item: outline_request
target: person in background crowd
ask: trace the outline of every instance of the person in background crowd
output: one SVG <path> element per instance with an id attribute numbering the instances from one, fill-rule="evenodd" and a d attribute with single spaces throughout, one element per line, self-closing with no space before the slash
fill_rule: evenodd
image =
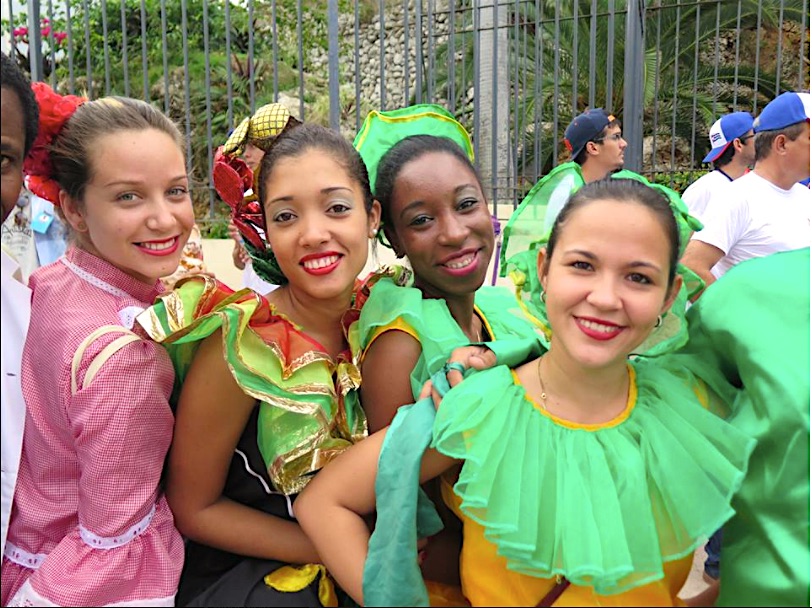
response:
<path id="1" fill-rule="evenodd" d="M 571 154 L 571 159 L 581 167 L 581 172 L 586 183 L 600 179 L 623 168 L 625 150 L 628 143 L 623 139 L 620 122 L 613 116 L 601 108 L 594 108 L 586 111 L 575 117 L 565 130 L 564 143 Z"/>
<path id="2" fill-rule="evenodd" d="M 755 160 L 755 149 L 752 114 L 745 112 L 735 112 L 721 117 L 712 126 L 709 132 L 711 149 L 702 162 L 713 163 L 713 170 L 699 178 L 686 189 L 682 197 L 692 215 L 701 220 L 709 204 L 727 205 L 728 185 L 751 169 Z"/>
<path id="3" fill-rule="evenodd" d="M 207 270 L 204 262 L 202 236 L 198 227 L 196 223 L 193 227 L 188 240 L 183 250 L 178 268 L 170 275 L 160 278 L 166 290 L 172 290 L 179 280 L 185 277 L 200 274 L 206 274 Z"/>
<path id="4" fill-rule="evenodd" d="M 711 149 L 702 162 L 713 163 L 713 170 L 701 177 L 688 187 L 681 196 L 693 216 L 701 220 L 709 204 L 728 205 L 729 185 L 750 170 L 755 160 L 755 149 L 752 114 L 745 112 L 735 112 L 721 117 L 712 126 L 709 133 Z M 716 532 L 711 538 L 706 546 L 705 575 L 712 580 L 718 578 L 719 570 L 719 555 L 721 539 L 721 532 Z"/>
<path id="5" fill-rule="evenodd" d="M 266 151 L 291 117 L 289 110 L 284 105 L 277 103 L 270 103 L 261 107 L 251 116 L 244 119 L 232 132 L 219 152 L 225 157 L 240 157 L 252 174 L 244 185 L 243 196 L 246 202 L 257 201 L 261 162 Z M 265 295 L 277 287 L 258 276 L 254 269 L 252 260 L 238 228 L 231 222 L 229 226 L 229 235 L 234 241 L 232 256 L 234 265 L 243 271 L 243 286 Z M 215 189 L 217 184 L 215 179 Z"/>
<path id="6" fill-rule="evenodd" d="M 53 262 L 63 255 L 67 246 L 67 231 L 54 205 L 48 201 L 24 189 L 17 201 L 15 212 L 9 215 L 2 225 L 2 243 L 10 251 L 20 265 L 23 277 L 26 281 L 35 269 Z"/>
<path id="7" fill-rule="evenodd" d="M 735 265 L 745 260 L 777 252 L 803 248 L 810 245 L 812 209 L 812 192 L 798 183 L 810 175 L 810 117 L 812 113 L 812 96 L 808 93 L 785 92 L 769 103 L 754 122 L 755 142 L 755 169 L 731 183 L 724 204 L 709 206 L 703 218 L 704 228 L 694 234 L 682 261 L 709 285 Z"/>
<path id="8" fill-rule="evenodd" d="M 5 551 L 7 532 L 19 467 L 25 417 L 25 405 L 21 388 L 21 369 L 22 349 L 29 324 L 31 292 L 21 280 L 18 263 L 2 248 L 2 280 L 0 316 L 2 331 L 2 373 L 0 399 L 2 410 L 1 440 L 2 488 L 0 550 Z M 37 136 L 39 116 L 38 106 L 27 79 L 14 61 L 3 52 L 0 56 L 0 109 L 3 128 L 0 137 L 0 149 L 2 153 L 2 164 L 0 200 L 3 222 L 10 216 L 15 208 L 23 182 L 23 163 Z"/>
<path id="9" fill-rule="evenodd" d="M 32 84 L 40 107 L 40 132 L 24 166 L 30 190 L 57 205 L 71 231 L 71 245 L 59 261 L 36 270 L 31 278 L 31 321 L 22 357 L 22 387 L 27 409 L 19 476 L 2 565 L 2 605 L 19 606 L 173 605 L 183 561 L 183 543 L 162 490 L 161 477 L 175 422 L 169 404 L 175 377 L 172 363 L 163 348 L 139 334 L 133 325 L 136 314 L 150 305 L 163 290 L 159 279 L 175 270 L 194 223 L 182 137 L 174 123 L 150 104 L 129 98 L 109 97 L 93 101 L 55 94 L 46 83 Z"/>

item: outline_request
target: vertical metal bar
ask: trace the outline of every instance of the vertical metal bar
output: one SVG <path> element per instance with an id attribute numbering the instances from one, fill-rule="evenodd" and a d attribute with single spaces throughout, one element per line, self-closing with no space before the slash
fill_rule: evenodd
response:
<path id="1" fill-rule="evenodd" d="M 234 128 L 233 105 L 232 58 L 231 55 L 231 37 L 230 0 L 225 0 L 225 43 L 226 65 L 227 105 L 227 114 L 228 130 L 229 132 Z M 164 47 L 164 56 L 166 59 L 166 50 Z M 164 23 L 164 32 L 166 30 Z"/>
<path id="2" fill-rule="evenodd" d="M 146 24 L 147 20 L 146 11 L 146 0 L 141 0 L 140 5 L 141 29 L 141 45 L 142 65 L 143 87 L 143 100 L 150 102 L 149 78 L 148 67 L 147 42 L 147 28 Z"/>
<path id="3" fill-rule="evenodd" d="M 187 150 L 187 172 L 192 172 L 191 126 L 191 98 L 190 100 L 191 89 L 189 71 L 188 29 L 188 20 L 186 0 L 181 0 L 181 14 L 182 42 L 184 73 L 184 84 L 185 88 L 184 95 L 186 144 Z"/>
<path id="4" fill-rule="evenodd" d="M 462 105 L 459 112 L 464 112 L 468 101 L 468 82 L 464 77 L 468 73 L 465 64 L 465 60 L 468 55 L 468 44 L 474 47 L 471 53 L 474 64 L 474 96 L 473 103 L 474 109 L 473 116 L 479 116 L 477 106 L 479 99 L 479 73 L 477 69 L 479 65 L 479 56 L 478 52 L 479 46 L 479 8 L 477 0 L 471 0 L 470 8 L 463 9 L 471 13 L 471 32 L 466 24 L 465 12 L 462 13 L 462 32 L 460 36 L 460 75 L 459 98 Z M 455 91 L 457 86 L 457 80 L 455 75 L 454 80 Z M 457 63 L 455 60 L 454 65 L 455 72 Z"/>
<path id="5" fill-rule="evenodd" d="M 85 36 L 86 71 L 87 77 L 87 94 L 90 99 L 94 99 L 93 88 L 93 79 L 91 55 L 90 33 L 88 4 L 87 0 L 82 0 Z"/>
<path id="6" fill-rule="evenodd" d="M 106 0 L 101 0 L 102 25 L 103 41 L 103 52 L 105 76 L 105 95 L 108 96 L 111 94 L 111 73 L 109 53 L 109 40 L 107 16 L 107 5 Z"/>
<path id="7" fill-rule="evenodd" d="M 519 170 L 519 158 L 520 146 L 523 132 L 521 128 L 519 106 L 519 89 L 524 87 L 520 80 L 520 72 L 519 68 L 520 60 L 519 54 L 520 36 L 520 23 L 523 19 L 519 0 L 514 1 L 514 34 L 511 54 L 511 44 L 508 40 L 508 50 L 507 65 L 509 70 L 512 56 L 514 67 L 513 94 L 513 142 L 511 160 L 513 167 L 508 173 L 508 185 L 514 209 L 516 205 L 516 198 Z M 493 216 L 497 217 L 497 201 L 494 201 Z M 508 121 L 511 116 L 508 112 Z M 509 140 L 511 134 L 508 132 Z"/>
<path id="8" fill-rule="evenodd" d="M 379 76 L 380 98 L 380 105 L 382 111 L 386 110 L 386 97 L 385 74 L 385 63 L 386 59 L 385 48 L 385 0 L 379 0 Z"/>
<path id="9" fill-rule="evenodd" d="M 495 209 L 498 202 L 499 170 L 497 159 L 498 157 L 498 137 L 497 133 L 500 128 L 497 102 L 499 91 L 498 80 L 495 76 L 492 80 L 491 91 L 491 164 L 490 173 L 492 177 L 492 203 Z M 499 67 L 498 59 L 499 37 L 500 35 L 498 30 L 500 22 L 499 11 L 499 0 L 493 0 L 493 10 L 492 25 L 493 33 L 492 56 L 494 76 Z"/>
<path id="10" fill-rule="evenodd" d="M 527 175 L 527 143 L 528 124 L 529 120 L 527 107 L 528 95 L 523 93 L 522 98 L 522 116 L 521 135 L 519 141 L 523 155 L 522 170 L 522 181 L 519 180 L 518 167 L 518 154 L 516 155 L 517 163 L 516 181 L 517 189 L 516 196 L 520 195 L 518 189 Z M 527 91 L 528 77 L 528 57 L 529 21 L 528 14 L 526 11 L 523 24 L 522 71 L 522 82 L 521 80 L 522 91 Z M 514 199 L 514 209 L 517 205 L 518 197 Z M 538 131 L 534 131 L 535 138 L 539 135 Z M 526 4 L 525 8 L 530 12 Z"/>
<path id="11" fill-rule="evenodd" d="M 752 114 L 755 116 L 757 112 L 758 98 L 758 85 L 759 75 L 760 53 L 761 25 L 761 15 L 762 17 L 761 9 L 762 7 L 759 1 L 757 9 L 756 41 L 756 50 L 754 70 L 753 99 L 753 107 Z"/>
<path id="12" fill-rule="evenodd" d="M 694 49 L 693 91 L 692 102 L 692 117 L 691 140 L 691 157 L 690 164 L 691 168 L 695 168 L 696 120 L 697 96 L 697 89 L 699 54 L 699 38 L 701 10 L 701 4 L 697 4 L 695 9 L 696 13 L 695 26 Z"/>
<path id="13" fill-rule="evenodd" d="M 735 52 L 734 71 L 733 94 L 733 111 L 737 111 L 738 105 L 738 72 L 740 56 L 740 41 L 741 35 L 736 36 Z M 741 32 L 742 3 L 742 0 L 738 0 L 736 27 L 736 32 Z"/>
<path id="14" fill-rule="evenodd" d="M 72 20 L 72 8 L 69 0 L 65 0 L 66 27 L 67 31 L 68 55 L 69 81 L 69 94 L 75 94 L 74 54 L 73 35 L 72 31 L 73 27 Z"/>
<path id="15" fill-rule="evenodd" d="M 28 47 L 30 74 L 32 82 L 44 80 L 42 54 L 41 33 L 40 2 L 32 2 L 28 11 L 28 32 L 29 42 Z"/>
<path id="16" fill-rule="evenodd" d="M 214 195 L 214 191 L 211 185 L 211 178 L 213 166 L 212 121 L 211 86 L 210 53 L 209 8 L 209 4 L 208 0 L 203 0 L 203 38 L 205 62 L 205 93 L 206 115 L 207 172 L 206 177 L 207 188 L 209 196 L 209 217 L 213 219 L 215 209 L 216 199 Z"/>
<path id="17" fill-rule="evenodd" d="M 250 114 L 253 115 L 256 110 L 256 88 L 255 73 L 254 50 L 254 0 L 248 0 L 248 55 L 247 62 L 249 74 L 249 86 Z"/>
<path id="18" fill-rule="evenodd" d="M 712 112 L 715 118 L 716 114 L 716 105 L 718 93 L 718 71 L 720 59 L 720 30 L 721 8 L 721 3 L 717 1 L 716 8 L 716 23 L 715 32 L 714 55 L 714 76 L 712 92 Z"/>
<path id="19" fill-rule="evenodd" d="M 542 93 L 543 73 L 543 49 L 542 45 L 543 31 L 543 27 L 541 19 L 542 7 L 540 0 L 535 0 L 535 17 L 534 30 L 537 34 L 534 38 L 535 51 L 534 64 L 534 135 L 534 172 L 533 181 L 538 179 L 542 171 L 541 155 L 542 149 L 541 143 L 543 135 L 541 120 L 543 101 Z"/>
<path id="20" fill-rule="evenodd" d="M 48 31 L 50 71 L 50 78 L 51 86 L 55 91 L 57 87 L 56 72 L 56 53 L 54 32 L 55 26 L 54 21 L 53 0 L 48 0 Z"/>
<path id="21" fill-rule="evenodd" d="M 168 116 L 170 113 L 170 88 L 169 79 L 168 56 L 167 39 L 166 35 L 162 35 L 162 42 L 163 64 L 164 92 L 164 111 Z M 160 6 L 161 8 L 161 20 L 162 32 L 167 32 L 167 23 L 166 0 L 161 0 Z M 226 5 L 228 6 L 228 1 Z"/>
<path id="22" fill-rule="evenodd" d="M 807 18 L 807 0 L 803 0 L 800 24 L 801 29 L 800 36 L 799 53 L 798 62 L 799 66 L 798 77 L 798 84 L 796 88 L 799 90 L 803 89 L 804 85 L 804 66 L 806 54 L 804 50 L 805 48 L 806 32 L 805 30 Z"/>
<path id="23" fill-rule="evenodd" d="M 415 0 L 415 9 L 416 13 L 415 22 L 415 91 L 415 101 L 418 105 L 423 103 L 423 50 L 422 39 L 423 23 L 422 0 Z"/>
<path id="24" fill-rule="evenodd" d="M 609 0 L 608 7 L 609 13 L 607 21 L 607 53 L 606 76 L 606 102 L 605 107 L 606 111 L 611 113 L 613 109 L 614 52 L 615 26 L 615 15 L 614 0 Z"/>
<path id="25" fill-rule="evenodd" d="M 126 0 L 120 0 L 121 29 L 122 33 L 122 59 L 124 83 L 124 96 L 130 97 L 129 69 L 128 64 L 128 47 L 127 24 Z"/>
<path id="26" fill-rule="evenodd" d="M 435 86 L 435 58 L 434 31 L 435 7 L 434 0 L 428 0 L 428 4 L 427 9 L 428 13 L 427 30 L 428 62 L 427 87 L 426 85 L 427 97 L 427 102 L 432 104 L 435 100 L 434 96 Z"/>
<path id="27" fill-rule="evenodd" d="M 651 160 L 652 172 L 656 174 L 657 168 L 657 139 L 658 131 L 659 109 L 660 75 L 660 53 L 656 53 L 656 58 L 654 78 L 655 78 L 654 88 L 653 119 L 652 144 Z M 661 39 L 661 32 L 662 8 L 660 5 L 657 9 L 657 30 L 655 42 L 655 48 L 659 48 L 659 44 Z"/>
<path id="28" fill-rule="evenodd" d="M 409 48 L 410 44 L 409 27 L 409 0 L 403 0 L 403 30 L 404 42 L 403 59 L 404 81 L 404 95 L 403 104 L 404 106 L 409 105 L 410 94 L 409 85 Z"/>
<path id="29" fill-rule="evenodd" d="M 573 42 L 572 55 L 572 114 L 574 118 L 578 111 L 578 89 L 579 85 L 578 78 L 578 66 L 579 62 L 578 49 L 578 36 L 579 32 L 578 21 L 578 6 L 579 2 L 577 0 L 572 3 L 572 38 Z"/>
<path id="30" fill-rule="evenodd" d="M 15 58 L 17 54 L 17 49 L 16 38 L 14 35 L 15 24 L 14 7 L 14 0 L 8 0 L 8 10 L 10 27 L 11 31 L 10 42 L 10 56 Z"/>
<path id="31" fill-rule="evenodd" d="M 680 41 L 681 8 L 679 2 L 676 9 L 677 13 L 675 23 L 675 45 L 673 66 L 674 72 L 674 78 L 672 94 L 672 111 L 671 134 L 676 133 L 677 101 L 677 94 L 679 79 L 679 67 L 678 65 Z M 670 177 L 669 185 L 672 186 L 674 182 L 673 177 L 675 170 L 675 157 L 676 137 L 671 136 L 671 148 Z"/>
<path id="32" fill-rule="evenodd" d="M 626 41 L 624 49 L 624 82 L 623 125 L 624 137 L 628 144 L 625 155 L 624 167 L 640 173 L 642 165 L 643 121 L 644 89 L 644 8 L 642 0 L 628 0 L 626 4 L 627 9 L 626 18 Z"/>
<path id="33" fill-rule="evenodd" d="M 339 57 L 338 26 L 338 0 L 328 0 L 328 75 L 329 105 L 330 127 L 337 131 L 340 131 L 339 92 L 339 71 L 338 67 Z"/>
<path id="34" fill-rule="evenodd" d="M 456 114 L 455 69 L 455 52 L 456 31 L 455 26 L 456 6 L 456 2 L 449 2 L 449 15 L 448 22 L 449 26 L 448 41 L 447 72 L 447 92 L 449 109 L 452 114 Z M 475 36 L 478 36 L 478 28 L 474 26 Z M 477 20 L 475 8 L 474 15 L 474 19 Z M 475 99 L 475 110 L 477 103 Z"/>
<path id="35" fill-rule="evenodd" d="M 355 92 L 355 131 L 359 132 L 361 123 L 361 101 L 360 90 L 361 86 L 360 71 L 360 63 L 359 59 L 360 51 L 360 37 L 359 33 L 360 27 L 360 17 L 359 12 L 360 2 L 356 1 L 354 4 L 354 70 Z"/>
<path id="36" fill-rule="evenodd" d="M 775 93 L 776 97 L 780 92 L 782 57 L 783 29 L 784 11 L 784 0 L 781 0 L 779 4 L 779 14 L 777 31 L 778 37 L 776 55 L 776 72 Z M 801 47 L 803 44 L 803 38 L 800 39 Z"/>
<path id="37" fill-rule="evenodd" d="M 559 131 L 559 106 L 558 102 L 560 91 L 559 85 L 560 81 L 560 17 L 561 3 L 556 1 L 554 12 L 554 33 L 553 46 L 554 50 L 553 57 L 553 78 L 554 82 L 553 103 L 553 128 L 554 138 L 557 142 Z"/>
<path id="38" fill-rule="evenodd" d="M 299 93 L 299 109 L 300 113 L 299 117 L 303 122 L 305 119 L 304 94 L 304 67 L 303 44 L 298 44 Z M 297 0 L 297 40 L 301 41 L 303 33 L 303 17 L 302 0 Z"/>
<path id="39" fill-rule="evenodd" d="M 589 107 L 594 109 L 596 94 L 596 82 L 597 30 L 597 0 L 592 0 L 590 23 L 590 46 L 589 69 Z"/>
<path id="40" fill-rule="evenodd" d="M 277 102 L 279 95 L 279 83 L 278 72 L 279 64 L 278 41 L 277 16 L 276 5 L 276 0 L 272 0 L 271 5 L 272 31 L 273 75 L 273 100 Z M 253 23 L 250 28 L 253 30 Z"/>
<path id="41" fill-rule="evenodd" d="M 481 97 L 480 84 L 480 67 L 481 63 L 480 56 L 481 51 L 480 46 L 480 18 L 478 0 L 473 0 L 472 4 L 473 18 L 473 30 L 472 34 L 473 38 L 472 42 L 473 46 L 474 88 L 473 118 L 474 132 L 473 136 L 476 148 L 475 154 L 480 170 L 484 169 L 479 163 L 481 152 L 480 143 L 481 139 L 480 134 L 481 129 L 480 118 L 480 101 Z M 464 28 L 464 16 L 463 18 L 463 30 Z"/>

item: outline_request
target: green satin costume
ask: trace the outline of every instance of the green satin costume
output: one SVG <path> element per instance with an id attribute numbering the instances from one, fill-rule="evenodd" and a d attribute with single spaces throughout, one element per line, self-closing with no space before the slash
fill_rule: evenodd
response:
<path id="1" fill-rule="evenodd" d="M 691 370 L 733 406 L 728 422 L 759 441 L 749 462 L 748 474 L 732 505 L 738 514 L 724 526 L 721 559 L 719 606 L 809 606 L 810 596 L 810 252 L 808 248 L 747 261 L 737 266 L 707 289 L 688 313 L 690 340 L 680 356 Z"/>

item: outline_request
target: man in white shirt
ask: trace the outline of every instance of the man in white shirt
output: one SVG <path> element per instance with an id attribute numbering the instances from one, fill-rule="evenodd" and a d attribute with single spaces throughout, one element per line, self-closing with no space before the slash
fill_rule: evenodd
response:
<path id="1" fill-rule="evenodd" d="M 1 255 L 0 323 L 2 338 L 0 353 L 2 376 L 0 383 L 0 403 L 2 407 L 1 444 L 2 481 L 2 510 L 0 550 L 4 550 L 20 459 L 25 417 L 25 405 L 22 394 L 20 377 L 22 352 L 30 315 L 30 291 L 20 280 L 19 266 L 3 249 Z M 29 83 L 15 62 L 0 52 L 0 119 L 3 125 L 0 140 L 2 152 L 2 179 L 0 183 L 0 202 L 2 206 L 2 221 L 6 219 L 15 207 L 22 188 L 23 175 L 22 170 L 24 158 L 32 146 L 38 131 L 38 107 Z"/>
<path id="2" fill-rule="evenodd" d="M 753 166 L 755 159 L 755 148 L 753 128 L 753 118 L 749 112 L 735 112 L 721 117 L 712 126 L 709 132 L 711 149 L 702 162 L 713 163 L 713 170 L 701 177 L 689 186 L 681 196 L 692 215 L 701 220 L 710 201 L 717 201 L 711 204 L 725 204 L 727 189 L 731 182 L 745 174 Z"/>
<path id="3" fill-rule="evenodd" d="M 756 160 L 754 170 L 733 182 L 723 200 L 709 206 L 703 218 L 704 228 L 694 234 L 681 262 L 693 270 L 709 285 L 733 266 L 747 259 L 810 246 L 810 217 L 812 213 L 812 191 L 797 183 L 810 176 L 810 118 L 812 114 L 812 96 L 808 93 L 785 92 L 769 103 L 754 122 Z"/>

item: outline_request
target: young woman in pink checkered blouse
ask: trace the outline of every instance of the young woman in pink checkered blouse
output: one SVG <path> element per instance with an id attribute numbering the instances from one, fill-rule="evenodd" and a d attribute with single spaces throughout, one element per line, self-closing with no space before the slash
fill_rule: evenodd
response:
<path id="1" fill-rule="evenodd" d="M 148 103 L 124 98 L 107 98 L 91 102 L 71 97 L 60 97 L 40 82 L 34 85 L 41 108 L 41 133 L 26 164 L 30 188 L 57 205 L 72 230 L 73 242 L 63 258 L 36 271 L 29 282 L 33 292 L 31 322 L 22 360 L 22 387 L 28 409 L 18 483 L 2 565 L 2 605 L 172 606 L 183 562 L 183 543 L 161 489 L 162 468 L 172 438 L 173 416 L 168 402 L 174 380 L 174 369 L 164 349 L 139 333 L 132 320 L 163 291 L 159 278 L 173 273 L 194 223 L 181 136 L 173 123 Z"/>

